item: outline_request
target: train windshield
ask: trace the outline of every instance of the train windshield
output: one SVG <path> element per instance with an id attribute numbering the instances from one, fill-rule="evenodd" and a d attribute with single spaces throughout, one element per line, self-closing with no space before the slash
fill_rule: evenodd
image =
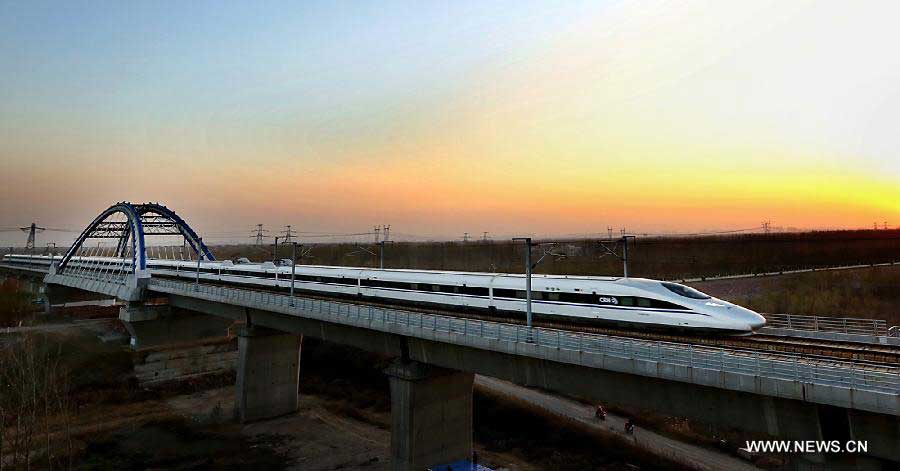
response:
<path id="1" fill-rule="evenodd" d="M 705 294 L 693 288 L 686 286 L 674 283 L 662 282 L 661 284 L 666 288 L 671 291 L 681 296 L 696 299 L 709 299 L 712 297 Z"/>

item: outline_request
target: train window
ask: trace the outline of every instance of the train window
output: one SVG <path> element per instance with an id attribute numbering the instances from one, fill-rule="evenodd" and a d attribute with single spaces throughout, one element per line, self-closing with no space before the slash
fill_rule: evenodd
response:
<path id="1" fill-rule="evenodd" d="M 526 299 L 526 291 L 522 290 L 516 290 L 515 295 L 516 298 L 521 299 Z"/>
<path id="2" fill-rule="evenodd" d="M 595 300 L 596 296 L 588 294 L 574 293 L 559 293 L 561 301 L 566 302 L 572 303 L 591 304 L 595 304 Z"/>
<path id="3" fill-rule="evenodd" d="M 364 286 L 400 289 L 409 289 L 410 284 L 402 282 L 385 281 L 366 279 L 365 280 L 361 280 L 361 284 Z"/>
<path id="4" fill-rule="evenodd" d="M 440 290 L 441 292 L 450 293 L 459 293 L 459 288 L 461 287 L 450 285 L 440 285 Z"/>
<path id="5" fill-rule="evenodd" d="M 516 297 L 515 292 L 514 290 L 506 289 L 494 289 L 494 297 L 512 298 Z"/>
<path id="6" fill-rule="evenodd" d="M 688 308 L 669 302 L 661 300 L 651 299 L 651 306 L 655 308 L 665 309 L 688 310 Z"/>
<path id="7" fill-rule="evenodd" d="M 711 297 L 693 288 L 686 286 L 674 283 L 666 282 L 661 282 L 661 285 L 670 291 L 679 295 L 682 296 L 694 299 L 710 299 Z"/>
<path id="8" fill-rule="evenodd" d="M 634 306 L 636 300 L 632 297 L 627 296 L 623 297 L 618 297 L 619 305 L 626 306 Z"/>
<path id="9" fill-rule="evenodd" d="M 463 286 L 461 292 L 464 294 L 480 296 L 488 296 L 489 292 L 488 288 L 482 287 L 469 287 Z"/>
<path id="10" fill-rule="evenodd" d="M 640 307 L 651 307 L 651 304 L 650 299 L 644 298 L 637 298 L 637 305 Z"/>
<path id="11" fill-rule="evenodd" d="M 431 285 L 431 291 L 435 292 L 439 292 L 441 290 L 441 286 L 439 285 Z"/>
<path id="12" fill-rule="evenodd" d="M 559 301 L 560 299 L 560 294 L 557 292 L 547 292 L 545 294 L 548 300 L 553 301 Z"/>

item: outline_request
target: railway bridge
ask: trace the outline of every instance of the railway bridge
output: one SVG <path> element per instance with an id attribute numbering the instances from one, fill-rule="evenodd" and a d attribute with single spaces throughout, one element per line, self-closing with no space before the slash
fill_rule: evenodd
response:
<path id="1" fill-rule="evenodd" d="M 2 269 L 25 275 L 41 276 L 49 291 L 90 292 L 123 300 L 120 317 L 130 331 L 134 347 L 220 335 L 236 321 L 240 323 L 235 412 L 238 419 L 247 422 L 286 414 L 296 411 L 302 339 L 309 336 L 395 357 L 386 373 L 390 378 L 392 417 L 391 452 L 394 470 L 412 470 L 469 457 L 472 449 L 472 393 L 474 373 L 630 409 L 681 417 L 758 437 L 797 440 L 862 440 L 868 442 L 867 453 L 853 456 L 813 455 L 808 460 L 858 467 L 873 467 L 900 462 L 900 373 L 895 365 L 660 341 L 520 325 L 464 317 L 456 313 L 424 312 L 342 300 L 320 299 L 243 288 L 218 282 L 199 268 L 215 257 L 183 219 L 163 205 L 121 203 L 111 206 L 92 221 L 63 256 L 48 263 L 25 259 L 3 263 Z M 179 236 L 197 257 L 197 277 L 192 282 L 155 277 L 147 265 L 149 236 Z M 106 249 L 87 241 L 111 238 L 116 244 Z M 117 263 L 95 263 L 100 255 Z"/>

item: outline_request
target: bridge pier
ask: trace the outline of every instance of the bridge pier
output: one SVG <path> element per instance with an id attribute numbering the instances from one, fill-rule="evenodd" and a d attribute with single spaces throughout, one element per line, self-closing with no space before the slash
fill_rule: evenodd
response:
<path id="1" fill-rule="evenodd" d="M 390 377 L 392 427 L 391 432 L 391 449 L 392 469 L 396 471 L 421 470 L 434 465 L 470 458 L 472 453 L 473 419 L 472 415 L 474 374 L 445 369 L 417 362 L 397 360 L 385 371 Z"/>
<path id="2" fill-rule="evenodd" d="M 229 319 L 211 315 L 189 312 L 181 312 L 173 313 L 170 305 L 147 305 L 140 302 L 131 302 L 120 308 L 119 318 L 123 323 L 131 336 L 131 346 L 135 349 L 163 346 L 206 339 L 223 338 L 227 336 L 229 326 L 234 322 Z"/>
<path id="3" fill-rule="evenodd" d="M 238 346 L 239 350 L 235 405 L 235 416 L 241 422 L 247 422 L 279 416 L 295 412 L 298 406 L 299 366 L 302 335 L 287 333 L 259 326 L 242 326 L 238 333 Z"/>

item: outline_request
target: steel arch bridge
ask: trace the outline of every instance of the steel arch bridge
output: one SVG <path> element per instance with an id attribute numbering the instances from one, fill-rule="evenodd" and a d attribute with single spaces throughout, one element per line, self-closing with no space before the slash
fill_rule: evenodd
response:
<path id="1" fill-rule="evenodd" d="M 147 268 L 147 238 L 151 236 L 181 236 L 184 245 L 189 247 L 201 260 L 214 261 L 215 258 L 199 236 L 183 219 L 170 209 L 157 203 L 134 204 L 129 202 L 118 202 L 99 214 L 82 232 L 56 266 L 51 268 L 51 276 L 78 275 L 104 279 L 109 282 L 112 277 L 106 272 L 114 269 L 120 274 L 131 275 L 135 278 L 150 278 L 150 273 Z M 114 248 L 101 249 L 99 242 L 96 248 L 86 245 L 86 241 L 94 239 L 112 239 L 116 241 Z"/>

